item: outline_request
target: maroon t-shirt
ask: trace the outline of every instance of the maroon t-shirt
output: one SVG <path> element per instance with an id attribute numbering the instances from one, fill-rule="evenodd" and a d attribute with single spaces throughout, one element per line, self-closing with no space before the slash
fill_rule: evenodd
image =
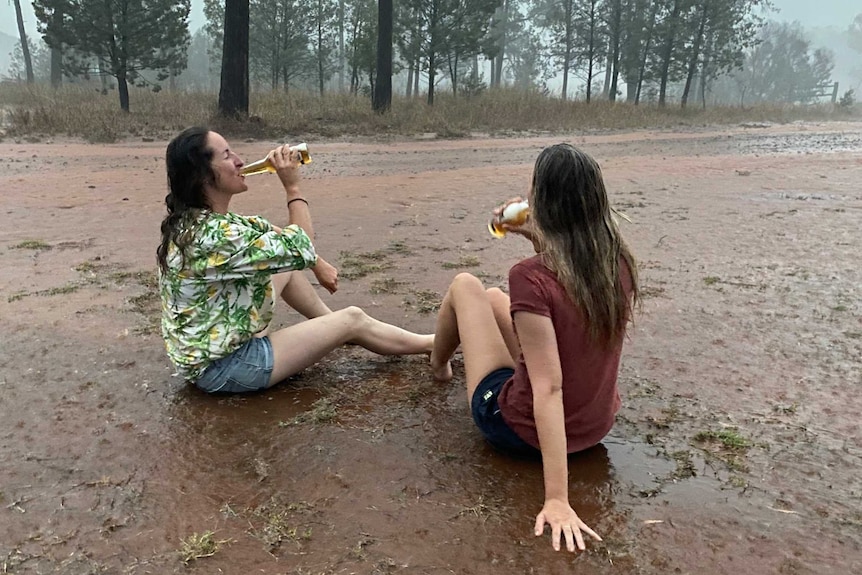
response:
<path id="1" fill-rule="evenodd" d="M 621 404 L 616 384 L 624 335 L 607 347 L 591 342 L 581 310 L 573 304 L 554 274 L 544 265 L 540 256 L 534 256 L 513 266 L 509 272 L 510 313 L 527 312 L 551 318 L 554 325 L 562 370 L 562 389 L 568 453 L 573 453 L 590 447 L 600 442 L 613 426 L 615 415 Z M 498 401 L 503 419 L 526 443 L 538 448 L 539 444 L 533 409 L 533 395 L 528 372 L 522 354 L 518 358 L 514 374 L 503 386 Z M 621 260 L 621 277 L 627 296 L 631 294 L 632 285 L 629 267 Z"/>

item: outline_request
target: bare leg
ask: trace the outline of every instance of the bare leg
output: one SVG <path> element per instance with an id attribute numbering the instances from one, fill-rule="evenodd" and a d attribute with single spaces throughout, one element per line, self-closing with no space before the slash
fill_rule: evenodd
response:
<path id="1" fill-rule="evenodd" d="M 516 361 L 521 352 L 519 341 L 515 332 L 510 312 L 510 299 L 508 295 L 498 288 L 489 288 L 486 292 L 489 298 L 497 323 L 512 359 Z"/>
<path id="2" fill-rule="evenodd" d="M 296 270 L 272 275 L 273 293 L 280 295 L 284 302 L 308 319 L 332 313 L 330 309 L 321 299 L 315 289 L 301 270 Z"/>
<path id="3" fill-rule="evenodd" d="M 431 352 L 434 342 L 434 335 L 417 334 L 377 320 L 369 316 L 358 307 L 352 306 L 347 308 L 326 314 L 277 331 L 270 335 L 274 357 L 274 366 L 270 381 L 272 385 L 317 362 L 328 353 L 343 344 L 349 342 L 355 343 L 373 352 L 384 355 L 418 354 Z"/>
<path id="4" fill-rule="evenodd" d="M 456 275 L 445 296 L 438 315 L 433 351 L 431 355 L 431 364 L 435 377 L 442 380 L 451 379 L 450 360 L 459 343 L 462 348 L 466 374 L 467 399 L 469 403 L 476 388 L 483 378 L 496 369 L 504 367 L 514 367 L 514 362 L 496 320 L 491 301 L 480 280 L 466 273 Z"/>

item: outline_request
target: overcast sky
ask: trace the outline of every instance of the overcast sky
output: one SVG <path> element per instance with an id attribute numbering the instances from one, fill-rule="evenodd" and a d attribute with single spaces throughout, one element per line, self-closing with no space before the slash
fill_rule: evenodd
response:
<path id="1" fill-rule="evenodd" d="M 829 26 L 834 25 L 843 28 L 851 23 L 856 14 L 862 13 L 862 0 L 772 0 L 774 5 L 781 11 L 771 17 L 775 19 L 792 21 L 797 20 L 807 27 Z M 0 31 L 17 38 L 18 34 L 14 5 L 12 0 L 0 0 Z M 192 0 L 191 32 L 195 31 L 204 24 L 203 10 L 203 0 Z M 35 34 L 36 25 L 31 3 L 27 0 L 21 0 L 27 34 Z"/>

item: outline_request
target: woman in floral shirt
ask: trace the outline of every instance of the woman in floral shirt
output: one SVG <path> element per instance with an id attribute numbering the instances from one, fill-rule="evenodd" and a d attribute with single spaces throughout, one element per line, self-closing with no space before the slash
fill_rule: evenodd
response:
<path id="1" fill-rule="evenodd" d="M 170 192 L 166 197 L 167 215 L 161 224 L 161 243 L 157 250 L 162 311 L 162 331 L 168 354 L 178 373 L 205 391 L 235 393 L 264 389 L 313 364 L 341 344 L 352 342 L 380 354 L 408 354 L 431 353 L 434 336 L 416 334 L 371 318 L 356 306 L 333 312 L 325 305 L 301 271 L 310 267 L 319 282 L 332 293 L 337 290 L 337 270 L 317 255 L 311 240 L 313 233 L 308 203 L 299 192 L 299 154 L 285 146 L 272 150 L 269 156 L 284 187 L 290 224 L 282 230 L 260 217 L 248 217 L 229 212 L 231 197 L 248 190 L 240 170 L 244 164 L 220 134 L 198 126 L 184 130 L 167 145 L 166 160 Z M 269 333 L 274 293 L 309 320 Z"/>

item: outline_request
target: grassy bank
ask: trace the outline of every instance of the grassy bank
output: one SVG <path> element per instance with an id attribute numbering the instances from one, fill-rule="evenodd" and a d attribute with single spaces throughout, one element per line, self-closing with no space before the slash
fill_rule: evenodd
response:
<path id="1" fill-rule="evenodd" d="M 472 98 L 438 94 L 434 106 L 427 106 L 424 100 L 395 97 L 389 114 L 374 114 L 367 98 L 333 94 L 322 97 L 305 93 L 252 93 L 250 108 L 251 120 L 240 123 L 221 120 L 216 116 L 217 95 L 208 93 L 153 92 L 131 89 L 131 113 L 121 112 L 115 91 L 103 96 L 92 88 L 69 86 L 54 90 L 47 86 L 0 83 L 1 130 L 9 137 L 72 136 L 95 142 L 112 142 L 129 138 L 166 138 L 188 125 L 206 124 L 233 136 L 282 138 L 287 136 L 356 137 L 407 137 L 425 133 L 435 133 L 442 137 L 464 137 L 476 132 L 498 135 L 541 132 L 568 133 L 581 131 L 687 127 L 755 122 L 783 123 L 798 120 L 816 121 L 862 119 L 859 111 L 827 104 L 815 106 L 761 105 L 747 108 L 733 107 L 690 108 L 682 111 L 677 105 L 661 108 L 650 104 L 637 106 L 621 102 L 566 102 L 536 93 L 506 89 L 489 91 Z"/>

